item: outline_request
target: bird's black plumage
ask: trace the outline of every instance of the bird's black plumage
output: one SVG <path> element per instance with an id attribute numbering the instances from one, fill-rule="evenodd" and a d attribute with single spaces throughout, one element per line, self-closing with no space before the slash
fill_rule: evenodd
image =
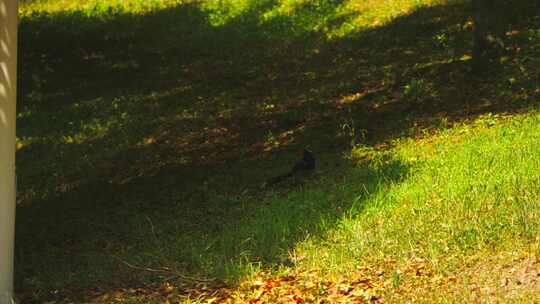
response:
<path id="1" fill-rule="evenodd" d="M 268 181 L 268 184 L 271 185 L 281 182 L 295 175 L 305 173 L 311 172 L 315 169 L 316 165 L 316 161 L 312 153 L 305 149 L 301 149 L 299 152 L 302 158 L 296 162 L 292 169 L 287 173 L 273 178 Z"/>
<path id="2" fill-rule="evenodd" d="M 297 162 L 291 171 L 294 175 L 295 172 L 302 171 L 311 171 L 315 169 L 316 162 L 314 157 L 310 151 L 303 149 L 300 152 L 302 156 L 302 159 Z"/>

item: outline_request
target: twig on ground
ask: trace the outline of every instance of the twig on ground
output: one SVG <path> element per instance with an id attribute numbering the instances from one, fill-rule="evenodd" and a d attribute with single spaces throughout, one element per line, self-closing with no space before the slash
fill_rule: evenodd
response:
<path id="1" fill-rule="evenodd" d="M 194 282 L 202 282 L 207 283 L 216 281 L 216 278 L 206 279 L 201 279 L 186 275 L 174 270 L 172 270 L 166 267 L 162 267 L 157 269 L 156 268 L 152 268 L 134 265 L 116 256 L 115 256 L 121 263 L 130 268 L 138 270 L 156 273 L 160 273 L 172 275 L 167 279 L 170 280 L 176 278 L 180 278 L 186 280 Z"/>

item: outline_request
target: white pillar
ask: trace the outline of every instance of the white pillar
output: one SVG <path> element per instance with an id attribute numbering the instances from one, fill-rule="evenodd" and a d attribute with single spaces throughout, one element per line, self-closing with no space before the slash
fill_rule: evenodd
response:
<path id="1" fill-rule="evenodd" d="M 15 150 L 16 141 L 15 137 L 16 101 L 17 34 L 18 16 L 17 0 L 0 0 L 0 304 L 9 304 L 14 303 L 13 296 L 14 246 L 16 185 L 15 180 Z"/>

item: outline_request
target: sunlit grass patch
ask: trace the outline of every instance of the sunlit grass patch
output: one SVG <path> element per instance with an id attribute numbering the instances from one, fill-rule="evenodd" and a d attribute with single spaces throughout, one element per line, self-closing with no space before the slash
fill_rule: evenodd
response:
<path id="1" fill-rule="evenodd" d="M 306 32 L 316 32 L 323 33 L 329 39 L 342 37 L 353 32 L 375 26 L 381 26 L 398 16 L 406 14 L 420 7 L 443 4 L 447 1 L 435 0 L 422 0 L 412 1 L 408 0 L 396 1 L 358 1 L 352 0 L 346 1 L 324 0 L 309 1 L 299 0 L 281 0 L 276 3 L 262 0 L 254 1 L 255 0 L 227 1 L 203 2 L 202 7 L 209 12 L 211 23 L 217 26 L 223 25 L 244 13 L 254 11 L 258 13 L 258 23 L 267 26 L 275 31 L 291 34 Z"/>
<path id="2" fill-rule="evenodd" d="M 373 1 L 349 0 L 342 5 L 341 12 L 342 16 L 349 16 L 347 21 L 327 30 L 327 37 L 336 39 L 347 35 L 354 32 L 372 27 L 382 26 L 397 17 L 410 13 L 416 9 L 423 7 L 445 4 L 449 1 L 439 0 L 418 0 L 414 1 L 406 0 L 394 1 L 390 0 L 386 1 Z"/>
<path id="3" fill-rule="evenodd" d="M 384 269 L 388 280 L 392 280 L 392 273 L 402 272 L 419 257 L 431 264 L 432 278 L 438 275 L 463 278 L 456 270 L 465 267 L 464 263 L 490 257 L 502 252 L 538 255 L 540 226 L 540 170 L 540 117 L 537 112 L 508 120 L 494 120 L 486 125 L 486 118 L 477 119 L 472 133 L 469 124 L 443 131 L 437 135 L 423 140 L 407 140 L 398 144 L 394 150 L 395 156 L 410 168 L 407 175 L 403 180 L 386 184 L 371 190 L 360 191 L 349 216 L 342 219 L 339 225 L 320 241 L 311 240 L 298 246 L 296 254 L 304 257 L 309 268 L 322 269 L 327 272 L 350 273 L 359 266 Z M 415 277 L 409 277 L 400 284 L 414 284 Z M 452 290 L 453 286 L 443 286 L 444 291 Z M 412 293 L 408 296 L 433 296 Z"/>
<path id="4" fill-rule="evenodd" d="M 192 2 L 191 0 L 79 0 L 75 1 L 65 0 L 22 0 L 19 5 L 19 12 L 23 17 L 35 14 L 51 14 L 65 12 L 81 12 L 89 16 L 94 16 L 107 15 L 113 13 L 142 13 L 157 9 L 161 9 L 178 5 L 185 3 Z"/>

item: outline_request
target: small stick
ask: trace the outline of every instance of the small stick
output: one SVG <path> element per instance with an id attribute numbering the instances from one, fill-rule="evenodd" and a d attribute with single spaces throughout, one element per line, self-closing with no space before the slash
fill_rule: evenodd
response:
<path id="1" fill-rule="evenodd" d="M 165 267 L 163 267 L 160 269 L 151 268 L 147 267 L 143 267 L 135 265 L 123 260 L 119 257 L 115 256 L 120 262 L 128 267 L 133 269 L 151 272 L 156 273 L 161 273 L 170 274 L 174 275 L 170 277 L 167 279 L 171 279 L 176 277 L 184 279 L 189 281 L 196 282 L 202 282 L 206 283 L 216 281 L 216 279 L 198 279 L 169 269 Z"/>

